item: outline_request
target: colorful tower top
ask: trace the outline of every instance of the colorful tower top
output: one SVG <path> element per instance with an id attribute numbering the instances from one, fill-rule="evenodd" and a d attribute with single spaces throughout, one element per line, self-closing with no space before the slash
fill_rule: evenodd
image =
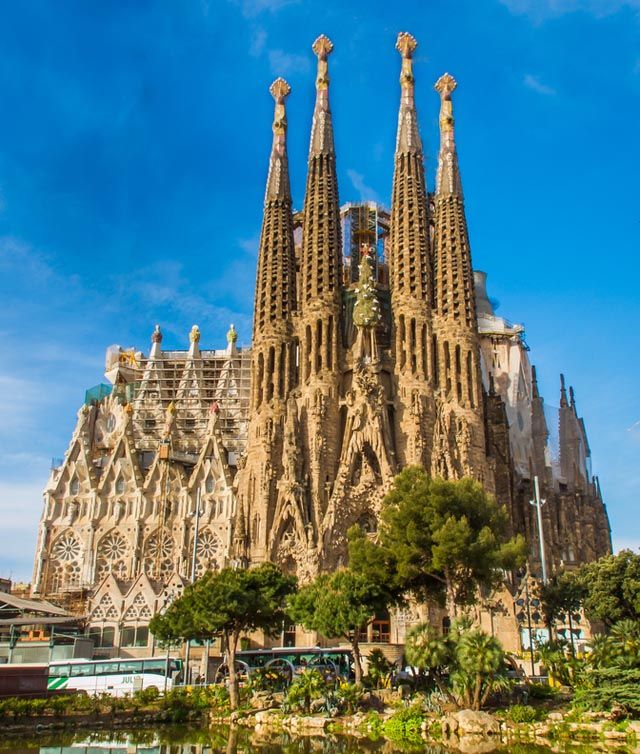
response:
<path id="1" fill-rule="evenodd" d="M 396 49 L 400 52 L 402 59 L 402 65 L 400 77 L 401 91 L 401 104 L 399 114 L 396 148 L 396 152 L 422 152 L 422 146 L 418 128 L 414 96 L 413 54 L 417 46 L 417 41 L 412 35 L 406 32 L 402 32 L 397 36 Z"/>
<path id="2" fill-rule="evenodd" d="M 328 92 L 329 88 L 328 57 L 333 49 L 333 44 L 328 37 L 321 35 L 313 43 L 312 48 L 318 59 L 317 68 L 316 86 L 317 94 L 311 135 L 310 154 L 334 153 L 333 132 Z"/>
<path id="3" fill-rule="evenodd" d="M 441 138 L 440 153 L 436 181 L 436 193 L 462 196 L 462 189 L 455 142 L 454 121 L 451 96 L 458 84 L 451 74 L 445 73 L 436 83 L 434 88 L 440 94 L 441 104 L 439 121 Z"/>
<path id="4" fill-rule="evenodd" d="M 286 117 L 285 100 L 292 90 L 290 86 L 283 78 L 278 78 L 272 84 L 269 90 L 275 101 L 273 127 L 273 144 L 270 161 L 265 200 L 265 204 L 271 200 L 278 199 L 291 200 L 286 143 L 287 122 Z"/>

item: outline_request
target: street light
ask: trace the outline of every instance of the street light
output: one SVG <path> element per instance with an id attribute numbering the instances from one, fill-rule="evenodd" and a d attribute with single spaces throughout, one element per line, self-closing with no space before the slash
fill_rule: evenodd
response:
<path id="1" fill-rule="evenodd" d="M 540 600 L 530 595 L 529 588 L 529 579 L 531 575 L 527 569 L 521 577 L 521 586 L 519 592 L 520 596 L 515 601 L 515 605 L 527 611 L 520 610 L 516 615 L 516 618 L 519 624 L 527 623 L 531 669 L 531 676 L 535 676 L 535 660 L 533 630 L 533 622 L 538 623 L 542 617 L 538 609 L 541 605 Z M 531 608 L 535 608 L 533 614 Z"/>

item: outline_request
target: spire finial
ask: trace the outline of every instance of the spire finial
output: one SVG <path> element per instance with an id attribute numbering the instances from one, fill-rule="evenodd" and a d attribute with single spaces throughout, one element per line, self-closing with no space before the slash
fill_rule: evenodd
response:
<path id="1" fill-rule="evenodd" d="M 286 138 L 287 124 L 285 104 L 285 100 L 291 91 L 290 85 L 282 78 L 277 78 L 271 85 L 269 90 L 275 101 L 274 116 L 272 129 L 274 134 L 265 199 L 265 203 L 274 200 L 290 200 L 290 192 L 286 146 Z"/>
<path id="2" fill-rule="evenodd" d="M 159 324 L 156 324 L 153 331 L 151 339 L 153 343 L 158 343 L 158 344 L 162 342 L 163 336 Z"/>
<path id="3" fill-rule="evenodd" d="M 233 323 L 231 323 L 228 331 L 226 336 L 228 344 L 235 344 L 238 338 L 238 334 L 235 328 Z"/>
<path id="4" fill-rule="evenodd" d="M 318 57 L 317 67 L 316 88 L 317 92 L 311 131 L 310 150 L 310 157 L 323 153 L 334 153 L 332 122 L 329 101 L 329 88 L 328 57 L 333 49 L 333 44 L 329 38 L 321 34 L 314 42 L 312 46 L 313 52 Z"/>
<path id="5" fill-rule="evenodd" d="M 190 343 L 199 343 L 201 337 L 201 333 L 198 325 L 194 324 L 191 329 L 189 333 L 189 339 Z"/>
<path id="6" fill-rule="evenodd" d="M 333 44 L 329 38 L 324 35 L 319 35 L 313 44 L 312 49 L 318 59 L 316 86 L 317 90 L 327 89 L 329 84 L 328 67 L 327 60 L 333 49 Z"/>
<path id="7" fill-rule="evenodd" d="M 457 83 L 454 77 L 448 73 L 444 73 L 437 81 L 434 87 L 436 91 L 440 94 L 441 101 L 440 120 L 440 125 L 441 133 L 453 133 L 454 127 L 454 120 L 453 116 L 451 94 L 457 87 Z"/>
<path id="8" fill-rule="evenodd" d="M 285 79 L 278 77 L 271 85 L 269 90 L 275 101 L 274 119 L 273 128 L 274 134 L 283 135 L 286 133 L 287 126 L 285 104 L 285 100 L 291 91 L 291 87 Z"/>
<path id="9" fill-rule="evenodd" d="M 413 53 L 417 47 L 417 42 L 415 38 L 407 32 L 400 32 L 397 37 L 396 48 L 400 53 L 402 57 L 402 69 L 400 77 L 400 82 L 403 88 L 408 87 L 413 88 L 414 80 L 412 64 Z"/>
<path id="10" fill-rule="evenodd" d="M 565 379 L 564 374 L 560 373 L 560 406 L 565 408 L 568 404 L 565 383 Z"/>

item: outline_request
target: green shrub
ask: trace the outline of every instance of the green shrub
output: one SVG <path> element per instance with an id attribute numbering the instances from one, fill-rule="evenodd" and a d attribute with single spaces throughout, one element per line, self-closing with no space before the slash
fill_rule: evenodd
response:
<path id="1" fill-rule="evenodd" d="M 418 743 L 422 741 L 421 732 L 421 727 L 424 720 L 424 712 L 420 703 L 415 703 L 407 707 L 401 707 L 384 723 L 383 728 L 384 735 L 391 740 L 396 741 L 414 743 Z"/>
<path id="2" fill-rule="evenodd" d="M 613 706 L 618 706 L 628 717 L 635 717 L 640 716 L 640 668 L 627 669 L 616 667 L 594 669 L 584 677 L 583 685 L 575 691 L 574 704 L 576 708 L 597 711 L 610 711 Z"/>
<path id="3" fill-rule="evenodd" d="M 361 687 L 354 683 L 346 682 L 341 682 L 335 692 L 335 697 L 338 702 L 340 709 L 348 714 L 353 714 L 361 701 L 363 696 L 363 691 Z"/>
<path id="4" fill-rule="evenodd" d="M 311 669 L 307 669 L 296 678 L 289 688 L 286 696 L 285 707 L 289 709 L 300 710 L 305 712 L 309 712 L 312 701 L 323 697 L 327 690 L 327 684 L 323 676 L 318 670 Z"/>
<path id="5" fill-rule="evenodd" d="M 559 691 L 555 688 L 543 683 L 531 683 L 526 686 L 526 690 L 529 694 L 529 698 L 539 700 L 548 700 L 557 698 Z"/>
<path id="6" fill-rule="evenodd" d="M 530 723 L 541 720 L 544 716 L 544 712 L 529 705 L 521 705 L 517 704 L 510 707 L 506 710 L 506 717 L 515 723 Z"/>
<path id="7" fill-rule="evenodd" d="M 145 689 L 142 689 L 134 693 L 134 697 L 140 704 L 144 706 L 154 704 L 158 700 L 160 696 L 160 692 L 158 688 L 154 686 L 151 686 Z"/>

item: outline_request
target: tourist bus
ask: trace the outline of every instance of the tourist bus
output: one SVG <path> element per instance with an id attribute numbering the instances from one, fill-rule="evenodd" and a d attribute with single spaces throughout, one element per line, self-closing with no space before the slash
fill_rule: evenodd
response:
<path id="1" fill-rule="evenodd" d="M 240 651 L 236 653 L 236 668 L 241 680 L 248 678 L 258 669 L 270 669 L 277 670 L 289 681 L 306 669 L 310 668 L 317 669 L 325 675 L 331 678 L 351 678 L 353 674 L 352 668 L 353 664 L 352 652 L 347 648 L 342 647 L 334 648 L 306 647 L 298 648 L 278 647 L 267 649 Z M 216 681 L 220 681 L 228 677 L 228 668 L 226 658 L 216 671 Z"/>
<path id="2" fill-rule="evenodd" d="M 120 697 L 142 689 L 154 687 L 161 692 L 172 689 L 181 676 L 183 660 L 163 657 L 141 659 L 79 660 L 54 661 L 49 664 L 47 691 L 52 692 L 82 692 L 93 695 L 104 694 Z"/>

